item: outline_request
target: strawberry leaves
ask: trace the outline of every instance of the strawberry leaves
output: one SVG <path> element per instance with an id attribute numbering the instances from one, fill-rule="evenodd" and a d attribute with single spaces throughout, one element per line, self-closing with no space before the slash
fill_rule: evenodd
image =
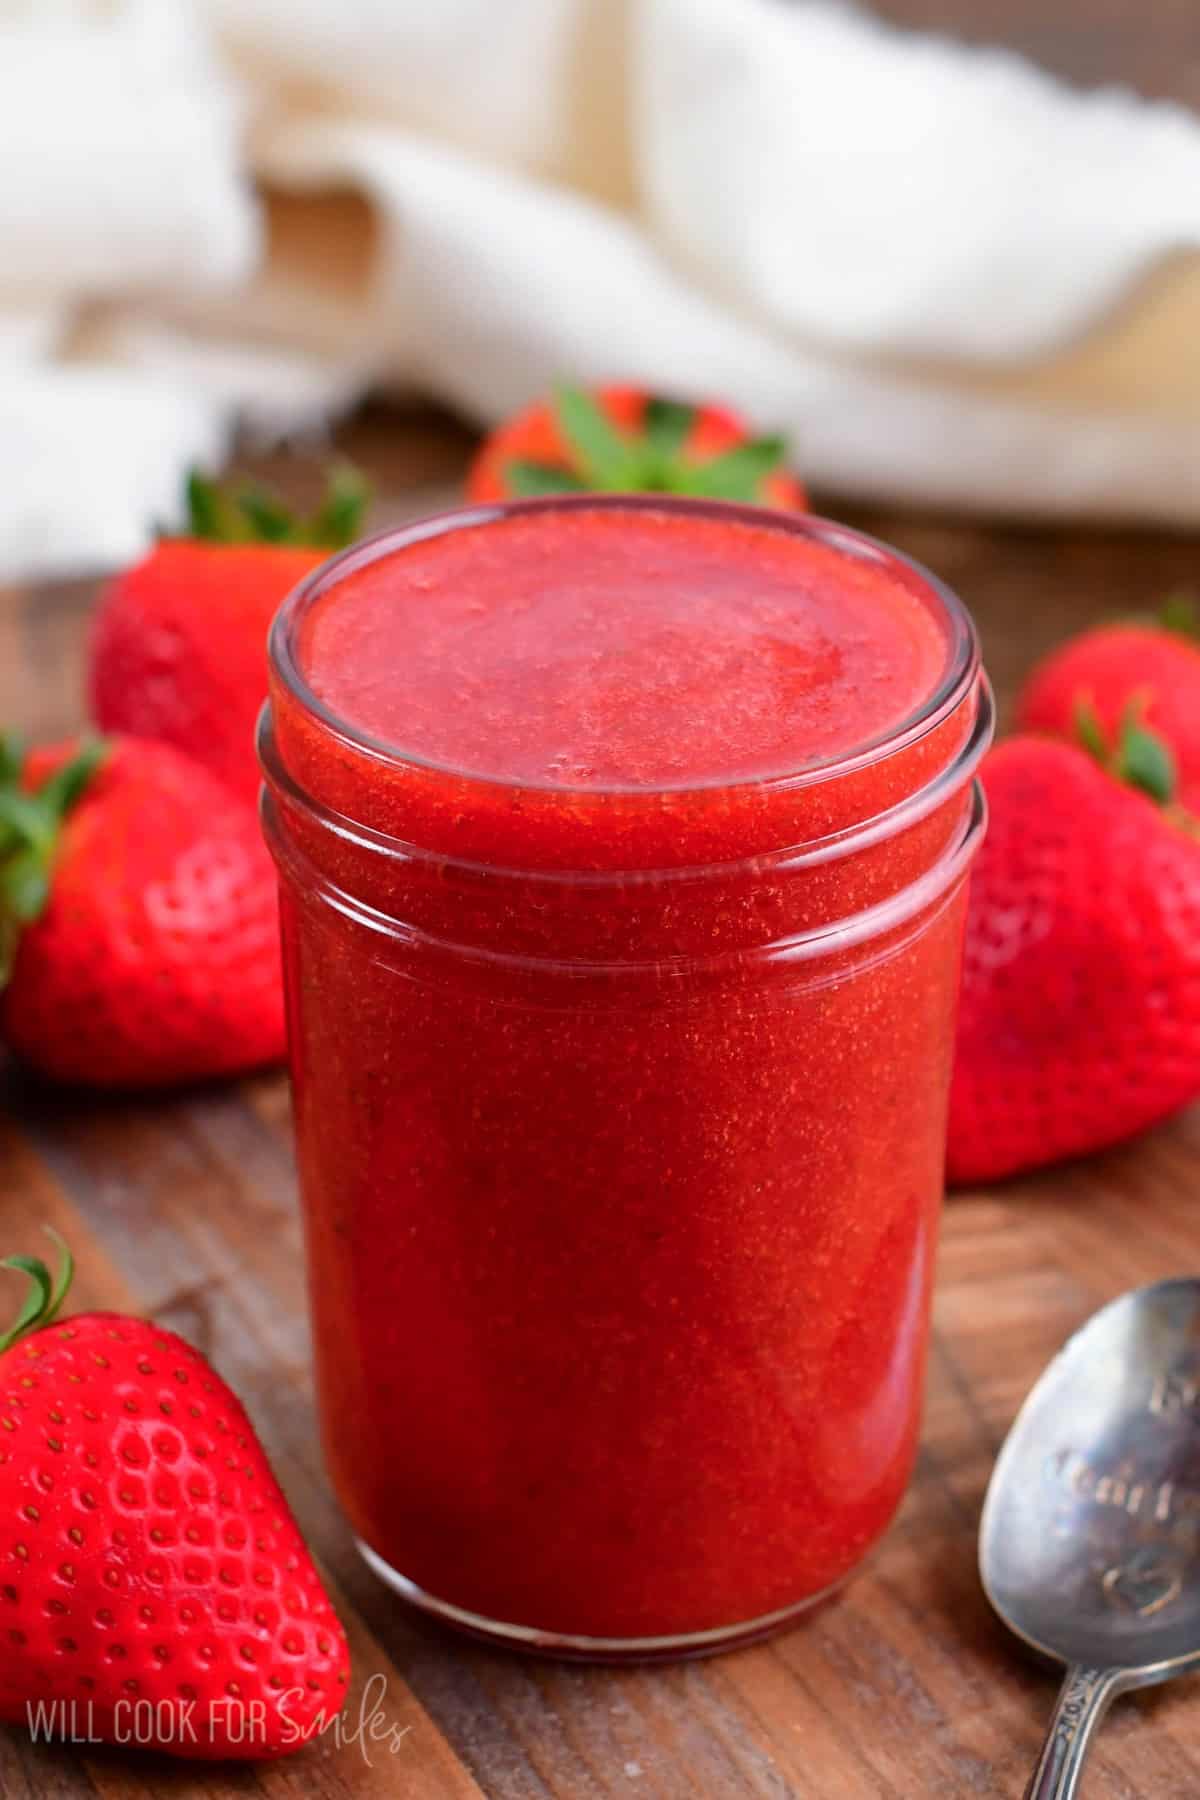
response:
<path id="1" fill-rule="evenodd" d="M 783 438 L 771 436 L 749 441 L 705 462 L 694 465 L 687 470 L 685 485 L 678 490 L 694 496 L 751 503 L 757 498 L 763 482 L 781 467 L 787 449 Z"/>
<path id="2" fill-rule="evenodd" d="M 696 409 L 683 403 L 652 395 L 646 405 L 644 424 L 645 436 L 657 456 L 668 459 L 680 456 L 696 422 Z"/>
<path id="3" fill-rule="evenodd" d="M 638 470 L 637 440 L 616 429 L 595 400 L 581 389 L 561 384 L 555 391 L 554 410 L 559 429 L 574 453 L 582 473 L 591 486 L 619 490 Z"/>
<path id="4" fill-rule="evenodd" d="M 0 733 L 0 989 L 7 983 L 21 930 L 41 915 L 49 898 L 52 869 L 63 821 L 84 793 L 107 751 L 102 740 L 87 740 L 31 794 L 19 784 L 24 764 L 24 750 L 19 740 Z"/>
<path id="5" fill-rule="evenodd" d="M 510 492 L 525 498 L 592 491 L 669 493 L 750 503 L 761 500 L 763 483 L 784 466 L 787 452 L 786 441 L 776 436 L 748 440 L 714 456 L 698 459 L 687 452 L 699 416 L 693 406 L 661 397 L 648 398 L 639 431 L 619 429 L 591 395 L 576 387 L 561 385 L 555 390 L 553 406 L 554 421 L 569 453 L 569 462 L 514 459 L 504 467 Z"/>
<path id="6" fill-rule="evenodd" d="M 1195 593 L 1188 590 L 1177 590 L 1166 597 L 1158 611 L 1158 621 L 1164 629 L 1193 641 L 1200 640 L 1200 601 Z"/>
<path id="7" fill-rule="evenodd" d="M 1160 805 L 1167 806 L 1174 796 L 1176 785 L 1175 759 L 1167 743 L 1157 734 L 1133 722 L 1126 721 L 1122 729 L 1118 756 L 1117 771 L 1122 779 L 1144 792 Z"/>
<path id="8" fill-rule="evenodd" d="M 570 452 L 572 465 L 521 459 L 508 464 L 506 472 L 512 491 L 520 497 L 538 497 L 551 494 L 596 491 L 620 492 L 638 489 L 649 470 L 646 439 L 639 454 L 639 439 L 618 429 L 591 395 L 576 387 L 561 385 L 555 390 L 553 408 L 557 428 Z"/>
<path id="9" fill-rule="evenodd" d="M 44 1226 L 45 1233 L 54 1240 L 59 1250 L 58 1274 L 53 1278 L 42 1259 L 17 1254 L 0 1259 L 0 1268 L 9 1269 L 25 1275 L 29 1284 L 25 1299 L 12 1325 L 0 1335 L 0 1355 L 24 1335 L 50 1324 L 57 1315 L 73 1281 L 75 1264 L 70 1249 L 63 1238 L 52 1227 Z"/>
<path id="10" fill-rule="evenodd" d="M 360 534 L 363 515 L 370 496 L 369 484 L 349 464 L 340 464 L 331 471 L 324 499 L 309 517 L 298 516 L 275 495 L 256 484 L 234 489 L 224 487 L 193 470 L 186 482 L 187 522 L 186 536 L 203 541 L 230 544 L 256 543 L 332 549 L 344 548 Z"/>
<path id="11" fill-rule="evenodd" d="M 588 483 L 566 467 L 527 459 L 515 459 L 506 465 L 505 473 L 512 492 L 517 498 L 536 498 L 557 494 L 587 492 Z"/>
<path id="12" fill-rule="evenodd" d="M 1141 723 L 1146 701 L 1144 695 L 1137 695 L 1126 706 L 1115 735 L 1108 737 L 1090 698 L 1082 697 L 1076 702 L 1075 715 L 1076 736 L 1084 748 L 1113 776 L 1144 793 L 1159 806 L 1169 807 L 1176 793 L 1177 775 L 1174 755 L 1164 738 Z"/>

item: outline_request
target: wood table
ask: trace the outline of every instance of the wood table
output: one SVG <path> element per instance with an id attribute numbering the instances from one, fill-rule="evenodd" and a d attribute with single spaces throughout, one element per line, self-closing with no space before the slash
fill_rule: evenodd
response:
<path id="1" fill-rule="evenodd" d="M 927 1414 L 917 1477 L 885 1546 L 842 1598 L 778 1641 L 702 1663 L 622 1672 L 522 1660 L 442 1636 L 405 1612 L 362 1566 L 328 1492 L 315 1435 L 286 1082 L 275 1074 L 159 1100 L 89 1099 L 39 1086 L 7 1070 L 0 1133 L 0 1243 L 35 1251 L 43 1220 L 65 1233 L 79 1254 L 78 1304 L 144 1311 L 199 1344 L 244 1398 L 348 1625 L 356 1670 L 352 1708 L 373 1676 L 385 1718 L 405 1733 L 394 1748 L 328 1740 L 275 1767 L 218 1770 L 145 1757 L 32 1746 L 20 1731 L 0 1732 L 0 1794 L 141 1800 L 150 1796 L 404 1796 L 406 1800 L 576 1800 L 758 1796 L 763 1800 L 889 1800 L 1021 1794 L 1053 1696 L 1054 1680 L 1028 1666 L 989 1615 L 975 1575 L 978 1511 L 995 1453 L 1023 1395 L 1057 1345 L 1095 1306 L 1128 1286 L 1200 1265 L 1200 1109 L 1117 1153 L 948 1202 L 941 1255 Z M 1145 604 L 1200 572 L 1200 540 L 1147 535 L 980 529 L 945 520 L 838 509 L 845 516 L 934 566 L 974 608 L 1002 700 L 1040 649 L 1107 612 Z M 82 634 L 95 589 L 85 583 L 6 593 L 0 600 L 0 716 L 44 735 L 78 723 Z M 1200 1689 L 1185 1683 L 1118 1704 L 1094 1755 L 1087 1800 L 1177 1800 L 1200 1793 Z M 353 429 L 351 449 L 378 473 L 382 520 L 427 507 L 458 476 L 468 439 L 447 420 L 375 413 Z M 310 472 L 284 468 L 290 484 L 303 488 Z"/>

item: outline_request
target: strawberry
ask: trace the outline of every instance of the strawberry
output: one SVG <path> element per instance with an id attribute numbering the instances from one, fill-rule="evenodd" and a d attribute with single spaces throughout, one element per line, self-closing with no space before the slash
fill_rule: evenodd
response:
<path id="1" fill-rule="evenodd" d="M 299 1747 L 333 1720 L 344 1703 L 349 1661 L 345 1636 L 243 1407 L 203 1357 L 179 1337 L 147 1321 L 112 1313 L 88 1313 L 53 1323 L 71 1278 L 66 1247 L 57 1283 L 38 1258 L 9 1257 L 0 1265 L 26 1274 L 30 1293 L 14 1327 L 0 1339 L 0 1716 L 27 1729 L 36 1715 L 51 1737 L 84 1730 L 105 1742 L 146 1745 L 184 1758 L 270 1758 Z"/>
<path id="2" fill-rule="evenodd" d="M 486 437 L 467 474 L 467 497 L 479 502 L 593 490 L 673 493 L 802 511 L 808 505 L 803 487 L 785 468 L 786 444 L 779 437 L 752 438 L 739 415 L 716 405 L 690 406 L 626 386 L 604 387 L 591 392 L 560 385 L 550 401 L 539 402 L 511 418 Z"/>
<path id="3" fill-rule="evenodd" d="M 256 719 L 266 695 L 266 639 L 270 622 L 284 597 L 334 550 L 357 535 L 366 493 L 358 477 L 343 471 L 334 475 L 326 502 L 309 521 L 297 521 L 273 499 L 255 488 L 230 496 L 194 474 L 188 484 L 189 530 L 183 538 L 162 540 L 142 561 L 111 583 L 99 607 L 91 637 L 88 683 L 92 715 L 103 730 L 162 740 L 188 753 L 247 801 L 256 800 L 259 778 L 254 743 Z"/>
<path id="4" fill-rule="evenodd" d="M 206 771 L 168 745 L 118 738 L 112 742 L 42 751 L 27 759 L 0 739 L 0 1036 L 31 1065 L 56 1078 L 105 1086 L 166 1084 L 265 1064 L 282 1057 L 284 1030 L 275 875 L 253 811 Z"/>
<path id="5" fill-rule="evenodd" d="M 1081 745 L 1028 736 L 1009 739 L 986 757 L 981 775 L 990 806 L 990 829 L 972 875 L 949 1131 L 948 1176 L 955 1183 L 989 1180 L 1117 1143 L 1169 1115 L 1200 1094 L 1200 838 L 1195 821 L 1170 804 L 1173 766 L 1163 742 L 1126 716 L 1116 747 L 1104 742 L 1104 764 Z"/>
<path id="6" fill-rule="evenodd" d="M 1107 624 L 1081 634 L 1054 651 L 1035 668 L 1018 699 L 1017 716 L 1021 729 L 1072 737 L 1081 707 L 1091 710 L 1104 733 L 1113 733 L 1131 700 L 1142 702 L 1144 723 L 1169 743 L 1178 765 L 1180 802 L 1191 811 L 1200 814 L 1200 630 L 1194 604 L 1182 596 L 1168 602 L 1158 619 Z"/>

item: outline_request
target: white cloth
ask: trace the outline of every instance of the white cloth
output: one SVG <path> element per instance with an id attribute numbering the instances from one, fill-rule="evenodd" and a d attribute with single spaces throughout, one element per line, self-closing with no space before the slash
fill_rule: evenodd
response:
<path id="1" fill-rule="evenodd" d="M 505 0 L 324 0 L 0 0 L 0 575 L 77 570 L 130 557 L 166 515 L 187 463 L 218 458 L 235 421 L 273 434 L 312 427 L 374 385 L 428 390 L 488 422 L 562 376 L 639 379 L 668 392 L 726 398 L 793 439 L 801 469 L 819 484 L 857 495 L 985 509 L 1200 522 L 1200 410 L 1167 383 L 1153 404 L 1121 382 L 1120 358 L 1088 376 L 1087 346 L 1170 260 L 1200 253 L 1200 119 L 1119 91 L 1071 91 L 1016 57 L 895 30 L 830 0 Z M 335 210 L 327 195 L 350 189 L 368 202 Z"/>

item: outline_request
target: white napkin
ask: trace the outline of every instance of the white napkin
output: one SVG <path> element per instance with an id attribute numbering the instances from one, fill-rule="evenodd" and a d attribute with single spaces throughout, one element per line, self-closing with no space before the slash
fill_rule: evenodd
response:
<path id="1" fill-rule="evenodd" d="M 507 0 L 502 21 L 484 0 L 26 0 L 0 3 L 0 574 L 65 571 L 129 557 L 164 513 L 189 460 L 218 457 L 235 419 L 275 434 L 312 427 L 374 384 L 422 388 L 490 421 L 563 375 L 638 379 L 670 392 L 724 397 L 791 437 L 812 480 L 851 494 L 992 510 L 1200 521 L 1200 363 L 1130 350 L 1129 318 L 1185 253 L 1200 253 L 1200 123 L 1181 108 L 1063 87 L 1016 57 L 895 30 L 827 0 Z"/>
<path id="2" fill-rule="evenodd" d="M 1200 126 L 1179 108 L 1145 106 L 1118 92 L 1074 95 L 1014 55 L 967 53 L 937 39 L 886 30 L 865 16 L 826 6 L 789 7 L 770 0 L 659 0 L 640 14 L 637 121 L 650 231 L 715 290 L 776 328 L 843 350 L 946 357 L 1024 359 L 1060 345 L 1110 306 L 1153 258 L 1184 244 L 1200 244 Z"/>

